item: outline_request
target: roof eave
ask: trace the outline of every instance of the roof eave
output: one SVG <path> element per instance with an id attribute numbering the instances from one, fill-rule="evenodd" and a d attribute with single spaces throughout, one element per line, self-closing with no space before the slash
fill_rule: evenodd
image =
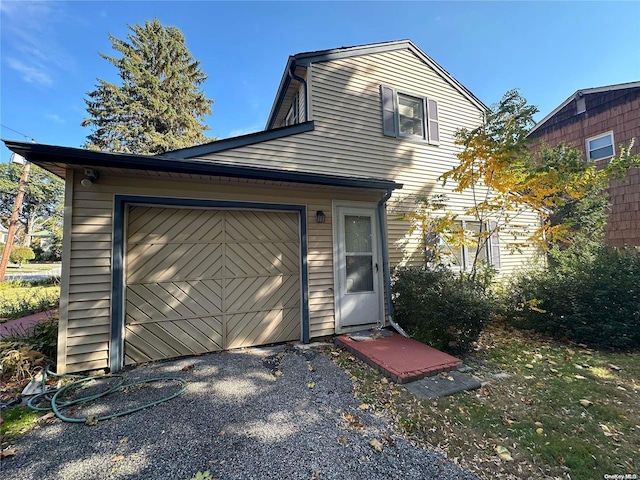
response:
<path id="1" fill-rule="evenodd" d="M 607 86 L 582 89 L 578 90 L 566 99 L 557 107 L 542 119 L 529 131 L 528 135 L 530 135 L 541 127 L 570 102 L 579 96 L 610 91 L 632 88 L 636 88 L 640 87 L 640 82 L 626 82 L 628 83 L 616 84 Z"/>
<path id="2" fill-rule="evenodd" d="M 356 177 L 349 177 L 310 173 L 221 164 L 206 160 L 172 158 L 101 152 L 65 147 L 4 140 L 7 148 L 35 164 L 60 163 L 70 166 L 84 166 L 170 172 L 187 174 L 206 175 L 272 181 L 343 187 L 388 190 L 400 189 L 403 185 L 390 180 Z"/>
<path id="3" fill-rule="evenodd" d="M 295 68 L 295 60 L 294 56 L 289 56 L 288 60 L 279 85 L 265 126 L 265 130 L 271 129 L 275 120 L 275 116 L 278 111 L 279 110 L 291 80 L 289 73 L 290 69 Z"/>

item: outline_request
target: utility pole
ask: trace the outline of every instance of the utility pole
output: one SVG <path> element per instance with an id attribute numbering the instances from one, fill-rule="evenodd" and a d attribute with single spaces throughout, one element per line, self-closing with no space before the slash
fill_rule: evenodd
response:
<path id="1" fill-rule="evenodd" d="M 21 177 L 19 183 L 18 191 L 9 223 L 7 239 L 0 262 L 0 282 L 3 282 L 4 280 L 12 246 L 17 228 L 19 215 L 21 209 L 31 164 L 27 161 L 25 161 Z"/>

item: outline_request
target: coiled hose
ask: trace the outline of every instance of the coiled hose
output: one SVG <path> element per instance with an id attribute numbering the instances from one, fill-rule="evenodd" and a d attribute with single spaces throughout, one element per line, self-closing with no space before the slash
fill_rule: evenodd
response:
<path id="1" fill-rule="evenodd" d="M 54 376 L 78 379 L 58 389 L 46 391 L 45 374 L 42 379 L 43 393 L 37 394 L 28 400 L 27 405 L 30 409 L 37 411 L 52 411 L 60 419 L 65 422 L 84 423 L 102 421 L 130 414 L 143 409 L 151 407 L 174 398 L 182 394 L 187 389 L 187 383 L 184 379 L 177 377 L 156 377 L 126 384 L 124 375 L 112 374 L 86 377 L 81 375 L 59 374 L 52 372 L 48 365 L 45 370 L 46 374 Z M 61 410 L 78 404 L 87 403 L 133 386 L 141 385 L 161 381 L 175 381 L 182 385 L 179 391 L 169 396 L 120 412 L 99 417 L 79 418 L 70 417 L 63 414 Z M 96 394 L 78 398 L 66 402 L 61 400 L 65 393 L 86 383 L 102 379 L 114 379 L 118 379 L 115 385 L 105 391 Z M 48 401 L 48 406 L 37 406 L 44 401 Z"/>

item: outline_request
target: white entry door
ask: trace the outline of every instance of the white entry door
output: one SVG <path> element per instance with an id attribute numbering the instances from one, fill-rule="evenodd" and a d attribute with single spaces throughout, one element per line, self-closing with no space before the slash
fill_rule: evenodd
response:
<path id="1" fill-rule="evenodd" d="M 382 266 L 379 253 L 378 230 L 375 207 L 336 206 L 336 225 L 337 259 L 335 271 L 337 283 L 337 291 L 336 300 L 337 312 L 336 325 L 338 332 L 351 327 L 370 325 L 380 322 L 382 313 L 381 283 L 380 279 Z"/>

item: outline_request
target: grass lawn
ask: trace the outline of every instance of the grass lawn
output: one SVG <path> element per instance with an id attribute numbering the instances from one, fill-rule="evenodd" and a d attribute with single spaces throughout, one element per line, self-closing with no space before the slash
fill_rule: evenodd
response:
<path id="1" fill-rule="evenodd" d="M 481 389 L 435 400 L 419 400 L 401 386 L 389 382 L 377 372 L 344 351 L 334 360 L 351 375 L 356 394 L 365 407 L 385 412 L 397 429 L 412 441 L 440 451 L 455 463 L 486 479 L 528 478 L 601 479 L 606 474 L 640 474 L 640 354 L 608 353 L 594 351 L 579 345 L 566 345 L 494 324 L 481 335 L 478 349 L 464 361 L 484 383 Z"/>
<path id="2" fill-rule="evenodd" d="M 41 264 L 23 264 L 22 267 L 18 267 L 18 265 L 9 265 L 7 268 L 7 273 L 10 274 L 26 273 L 33 272 L 47 271 L 51 270 L 55 268 L 58 268 L 62 265 L 59 263 L 49 263 Z"/>
<path id="3" fill-rule="evenodd" d="M 17 437 L 31 429 L 42 415 L 42 413 L 31 410 L 26 407 L 19 406 L 8 408 L 2 411 L 2 416 L 3 422 L 0 426 L 0 449 L 6 448 L 14 442 Z"/>
<path id="4" fill-rule="evenodd" d="M 17 287 L 0 289 L 0 323 L 23 316 L 49 309 L 57 305 L 59 300 L 60 290 L 59 286 L 37 286 L 33 287 Z"/>

